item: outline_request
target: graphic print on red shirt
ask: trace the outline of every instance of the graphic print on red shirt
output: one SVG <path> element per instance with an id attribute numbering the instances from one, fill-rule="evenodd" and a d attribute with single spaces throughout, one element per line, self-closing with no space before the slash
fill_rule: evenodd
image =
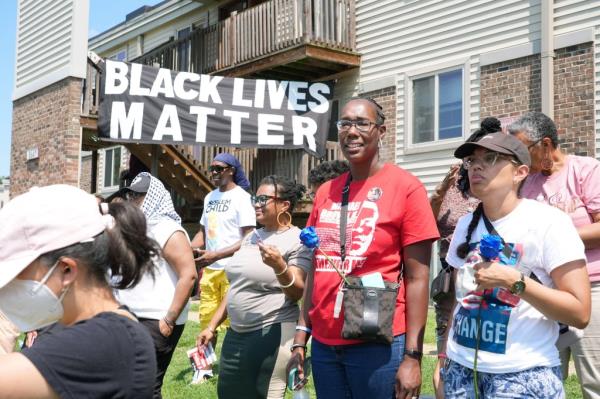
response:
<path id="1" fill-rule="evenodd" d="M 365 180 L 351 182 L 347 218 L 347 254 L 344 264 L 340 266 L 340 229 L 341 193 L 348 175 L 343 175 L 323 185 L 319 190 L 307 226 L 315 226 L 321 243 L 319 248 L 325 252 L 339 269 L 354 276 L 360 276 L 380 271 L 385 281 L 398 281 L 400 276 L 402 247 L 426 240 L 436 240 L 439 236 L 426 193 L 420 181 L 409 173 L 393 165 L 387 164 L 374 175 Z M 362 342 L 357 340 L 345 340 L 340 337 L 343 323 L 343 310 L 337 319 L 333 313 L 336 294 L 341 285 L 341 278 L 330 265 L 326 257 L 317 251 L 315 255 L 315 270 L 312 303 L 310 314 L 314 337 L 323 343 L 330 345 L 342 345 Z M 394 321 L 394 336 L 405 332 L 405 293 L 404 284 L 400 285 Z"/>

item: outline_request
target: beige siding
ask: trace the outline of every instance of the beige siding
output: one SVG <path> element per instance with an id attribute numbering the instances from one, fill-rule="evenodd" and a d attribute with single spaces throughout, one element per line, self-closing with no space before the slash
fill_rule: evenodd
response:
<path id="1" fill-rule="evenodd" d="M 555 35 L 567 33 L 587 28 L 593 28 L 600 24 L 600 0 L 554 0 L 554 13 Z"/>
<path id="2" fill-rule="evenodd" d="M 538 0 L 527 1 L 519 0 L 478 1 L 452 0 L 437 1 L 423 0 L 403 5 L 394 0 L 357 1 L 357 42 L 358 50 L 362 55 L 361 80 L 374 79 L 404 70 L 414 68 L 451 57 L 467 56 L 525 43 L 533 39 L 539 39 L 540 23 L 531 24 L 530 21 L 539 19 L 540 8 Z"/>
<path id="3" fill-rule="evenodd" d="M 82 0 L 76 3 L 72 0 L 19 0 L 18 5 L 15 74 L 15 99 L 23 96 L 68 76 L 85 77 L 85 56 L 87 52 L 86 41 L 78 36 L 87 29 L 88 0 Z"/>
<path id="4" fill-rule="evenodd" d="M 397 93 L 396 158 L 397 163 L 419 177 L 430 191 L 441 180 L 449 167 L 455 160 L 452 155 L 454 149 L 463 139 L 450 140 L 444 145 L 427 145 L 408 148 L 407 103 L 409 77 L 443 68 L 449 64 L 465 64 L 464 77 L 465 136 L 479 125 L 480 116 L 479 79 L 480 55 L 521 45 L 535 44 L 538 48 L 541 35 L 541 0 L 426 0 L 410 1 L 388 0 L 357 0 L 357 47 L 362 56 L 362 63 L 357 85 L 340 81 L 344 90 L 358 92 L 359 88 L 392 76 L 395 77 Z M 597 44 L 600 30 L 600 0 L 555 0 L 555 35 L 569 33 L 596 26 Z M 596 72 L 596 84 L 597 146 L 600 150 L 600 73 Z M 599 48 L 596 43 L 596 62 L 598 72 L 600 67 Z"/>
<path id="5" fill-rule="evenodd" d="M 176 38 L 178 30 L 194 25 L 197 26 L 206 26 L 208 16 L 206 11 L 199 12 L 196 12 L 190 15 L 187 15 L 177 19 L 168 24 L 148 32 L 144 36 L 144 53 L 155 48 L 168 41 L 171 37 Z"/>

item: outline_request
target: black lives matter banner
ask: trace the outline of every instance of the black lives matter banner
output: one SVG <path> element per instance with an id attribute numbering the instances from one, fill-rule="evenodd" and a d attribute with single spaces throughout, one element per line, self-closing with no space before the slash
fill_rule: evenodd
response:
<path id="1" fill-rule="evenodd" d="M 246 147 L 300 149 L 321 157 L 325 154 L 325 144 L 330 124 L 330 102 L 333 92 L 333 84 L 329 82 L 312 83 L 295 81 L 260 80 L 203 75 L 187 72 L 179 72 L 136 64 L 107 60 L 101 82 L 98 128 L 100 137 L 106 141 L 160 144 L 199 144 Z"/>

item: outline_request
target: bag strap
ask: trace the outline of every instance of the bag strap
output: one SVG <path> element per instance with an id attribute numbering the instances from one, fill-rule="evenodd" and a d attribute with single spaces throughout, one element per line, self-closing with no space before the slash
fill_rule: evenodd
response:
<path id="1" fill-rule="evenodd" d="M 348 172 L 348 176 L 342 191 L 342 198 L 340 214 L 340 257 L 341 261 L 340 266 L 343 272 L 343 266 L 346 255 L 346 236 L 347 218 L 349 197 L 349 193 L 350 185 L 352 180 L 352 176 L 350 172 Z M 399 284 L 403 277 L 403 272 L 404 266 L 403 261 L 400 266 L 400 271 L 398 279 Z"/>
<path id="2" fill-rule="evenodd" d="M 345 183 L 344 187 L 342 191 L 342 198 L 340 216 L 340 249 L 341 267 L 343 271 L 343 265 L 346 255 L 346 237 L 347 217 L 350 185 L 352 178 L 351 172 L 348 172 L 348 177 Z"/>
<path id="3" fill-rule="evenodd" d="M 495 235 L 499 237 L 500 238 L 503 245 L 502 253 L 504 254 L 506 258 L 510 259 L 511 255 L 512 255 L 512 251 L 506 244 L 506 243 L 502 237 L 497 231 L 491 222 L 482 210 L 482 217 L 487 230 L 489 234 Z"/>

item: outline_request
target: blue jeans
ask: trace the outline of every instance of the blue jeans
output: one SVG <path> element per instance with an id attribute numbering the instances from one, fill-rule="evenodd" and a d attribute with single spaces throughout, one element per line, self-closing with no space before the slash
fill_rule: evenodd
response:
<path id="1" fill-rule="evenodd" d="M 392 345 L 369 343 L 351 345 L 331 346 L 319 342 L 313 338 L 311 353 L 312 357 L 313 377 L 316 390 L 317 398 L 330 399 L 395 399 L 395 376 L 404 354 L 405 334 L 395 336 Z"/>

